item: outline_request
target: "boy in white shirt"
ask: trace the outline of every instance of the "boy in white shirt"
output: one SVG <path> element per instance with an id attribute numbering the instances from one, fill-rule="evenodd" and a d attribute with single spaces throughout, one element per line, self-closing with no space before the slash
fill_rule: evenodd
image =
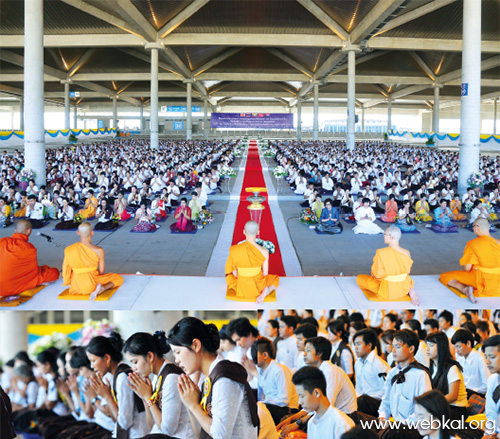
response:
<path id="1" fill-rule="evenodd" d="M 310 338 L 317 337 L 317 328 L 313 324 L 309 323 L 303 323 L 296 328 L 294 332 L 297 342 L 297 349 L 299 353 L 297 361 L 297 370 L 306 365 L 304 357 L 305 344 L 306 340 Z"/>
<path id="2" fill-rule="evenodd" d="M 280 317 L 280 335 L 283 339 L 278 342 L 277 349 L 276 361 L 281 364 L 285 365 L 294 373 L 297 369 L 297 358 L 298 356 L 297 343 L 294 331 L 297 325 L 295 317 L 288 315 Z"/>

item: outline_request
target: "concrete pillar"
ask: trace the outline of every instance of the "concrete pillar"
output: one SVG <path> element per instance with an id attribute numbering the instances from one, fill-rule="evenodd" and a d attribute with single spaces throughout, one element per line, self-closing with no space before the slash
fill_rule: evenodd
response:
<path id="1" fill-rule="evenodd" d="M 364 135 L 365 131 L 365 108 L 363 104 L 362 108 L 362 112 L 361 125 L 361 130 Z"/>
<path id="2" fill-rule="evenodd" d="M 355 50 L 348 50 L 348 74 L 347 97 L 347 131 L 346 142 L 348 150 L 353 150 L 355 146 Z"/>
<path id="3" fill-rule="evenodd" d="M 208 139 L 208 99 L 204 99 L 204 131 L 203 129 L 204 135 L 204 139 Z"/>
<path id="4" fill-rule="evenodd" d="M 86 115 L 85 113 L 83 117 L 84 129 L 86 130 L 88 125 L 88 121 L 87 120 Z"/>
<path id="5" fill-rule="evenodd" d="M 19 123 L 20 131 L 24 131 L 24 98 L 22 95 L 20 98 L 20 110 Z"/>
<path id="6" fill-rule="evenodd" d="M 440 87 L 436 84 L 434 87 L 434 95 L 433 112 L 432 131 L 438 133 L 439 131 L 439 102 L 440 96 L 439 91 Z"/>
<path id="7" fill-rule="evenodd" d="M 302 134 L 302 100 L 300 97 L 297 102 L 297 139 L 300 140 L 301 140 Z"/>
<path id="8" fill-rule="evenodd" d="M 172 327 L 181 319 L 183 315 L 182 311 L 113 311 L 112 318 L 114 324 L 116 324 L 122 336 L 125 340 L 133 334 L 137 332 L 144 332 L 153 333 L 158 330 L 162 330 L 167 334 Z"/>
<path id="9" fill-rule="evenodd" d="M 18 352 L 22 350 L 27 350 L 28 340 L 27 326 L 28 324 L 28 312 L 24 311 L 0 311 L 0 334 L 4 334 L 0 339 L 0 359 L 4 362 L 9 360 Z"/>
<path id="10" fill-rule="evenodd" d="M 495 136 L 497 132 L 496 128 L 497 114 L 497 98 L 495 98 L 493 104 L 494 102 L 494 106 L 493 123 L 493 133 Z"/>
<path id="11" fill-rule="evenodd" d="M 187 81 L 187 100 L 186 121 L 186 140 L 191 140 L 192 138 L 192 110 L 191 106 L 192 96 L 191 98 L 192 90 L 192 83 L 191 81 Z"/>
<path id="12" fill-rule="evenodd" d="M 158 149 L 159 141 L 158 111 L 158 48 L 151 48 L 151 84 L 150 86 L 151 90 L 150 113 L 150 143 L 152 149 Z"/>
<path id="13" fill-rule="evenodd" d="M 64 102 L 65 108 L 64 129 L 70 129 L 70 99 L 69 95 L 70 89 L 70 85 L 68 81 L 62 81 L 64 85 Z"/>
<path id="14" fill-rule="evenodd" d="M 140 110 L 140 122 L 139 127 L 142 132 L 144 129 L 144 109 L 142 104 L 141 103 Z"/>
<path id="15" fill-rule="evenodd" d="M 74 124 L 74 129 L 77 129 L 78 113 L 78 107 L 76 103 L 75 102 L 74 111 L 74 121 L 73 126 Z"/>
<path id="16" fill-rule="evenodd" d="M 24 50 L 24 100 L 25 126 L 24 140 L 25 146 L 25 167 L 34 171 L 36 175 L 35 179 L 38 186 L 46 184 L 45 169 L 45 141 L 44 118 L 44 89 L 43 66 L 44 62 L 43 41 L 43 0 L 25 0 L 25 18 L 24 23 L 25 27 Z"/>
<path id="17" fill-rule="evenodd" d="M 113 103 L 113 128 L 118 128 L 118 123 L 117 104 L 117 97 L 116 95 L 112 97 Z"/>
<path id="18" fill-rule="evenodd" d="M 461 122 L 460 129 L 458 190 L 461 195 L 467 191 L 467 180 L 473 172 L 477 172 L 479 168 L 481 100 L 480 90 L 481 86 L 481 4 L 480 0 L 463 0 L 463 35 L 462 68 Z"/>
<path id="19" fill-rule="evenodd" d="M 392 99 L 389 98 L 388 100 L 387 111 L 387 132 L 389 132 L 392 128 Z"/>
<path id="20" fill-rule="evenodd" d="M 319 134 L 319 85 L 316 81 L 316 83 L 314 83 L 314 102 L 313 113 L 314 111 L 313 118 L 313 140 L 318 140 Z"/>

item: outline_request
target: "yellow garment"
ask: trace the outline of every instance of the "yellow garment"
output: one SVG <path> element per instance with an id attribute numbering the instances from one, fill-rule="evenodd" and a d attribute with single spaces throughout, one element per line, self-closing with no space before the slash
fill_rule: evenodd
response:
<path id="1" fill-rule="evenodd" d="M 415 205 L 416 217 L 416 221 L 419 222 L 429 222 L 433 220 L 431 216 L 430 215 L 430 209 L 429 205 L 427 201 L 418 200 Z"/>
<path id="2" fill-rule="evenodd" d="M 14 213 L 14 217 L 18 218 L 22 218 L 26 216 L 26 207 L 22 207 L 24 208 L 21 208 Z"/>
<path id="3" fill-rule="evenodd" d="M 319 203 L 316 201 L 315 200 L 312 204 L 311 208 L 314 213 L 315 213 L 318 220 L 318 222 L 324 207 L 324 204 L 321 200 Z"/>
<path id="4" fill-rule="evenodd" d="M 91 198 L 87 198 L 84 208 L 79 211 L 79 214 L 82 215 L 82 218 L 85 219 L 95 216 L 98 202 L 96 197 L 92 196 Z"/>
<path id="5" fill-rule="evenodd" d="M 270 274 L 264 277 L 262 273 L 262 266 L 266 259 L 259 249 L 249 242 L 245 241 L 243 243 L 231 246 L 229 256 L 225 266 L 227 289 L 228 295 L 234 295 L 231 290 L 235 292 L 237 300 L 254 302 L 262 292 L 266 286 L 274 285 L 276 288 L 279 284 L 279 276 Z M 233 275 L 234 270 L 238 270 L 238 278 Z"/>
<path id="6" fill-rule="evenodd" d="M 462 209 L 462 205 L 461 201 L 452 200 L 450 203 L 450 209 L 451 209 L 454 216 L 453 220 L 460 221 L 465 220 L 466 216 L 460 213 L 461 207 Z"/>
<path id="7" fill-rule="evenodd" d="M 407 298 L 410 290 L 414 286 L 414 282 L 409 275 L 413 262 L 411 258 L 397 250 L 387 247 L 377 251 L 373 260 L 372 271 L 372 275 L 359 275 L 356 280 L 358 285 L 361 289 L 373 294 L 375 300 L 403 300 Z"/>
<path id="8" fill-rule="evenodd" d="M 100 275 L 98 269 L 100 259 L 98 255 L 91 249 L 81 243 L 75 243 L 65 249 L 63 265 L 63 285 L 70 285 L 69 292 L 71 294 L 85 295 L 91 294 L 99 283 L 103 285 L 112 282 L 116 288 L 123 284 L 123 277 L 119 275 L 111 273 Z"/>
<path id="9" fill-rule="evenodd" d="M 493 238 L 489 236 L 480 236 L 468 242 L 465 248 L 463 256 L 460 260 L 460 265 L 464 266 L 471 264 L 473 268 L 469 272 L 461 270 L 446 272 L 441 275 L 440 280 L 446 286 L 452 279 L 456 280 L 464 285 L 473 287 L 475 296 L 500 296 L 500 244 Z"/>

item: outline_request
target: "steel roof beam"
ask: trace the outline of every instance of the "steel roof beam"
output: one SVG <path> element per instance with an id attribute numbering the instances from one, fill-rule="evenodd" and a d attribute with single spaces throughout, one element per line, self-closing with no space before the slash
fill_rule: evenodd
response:
<path id="1" fill-rule="evenodd" d="M 315 3 L 311 0 L 297 0 L 300 4 L 334 33 L 340 38 L 345 41 L 348 41 L 349 35 L 347 31 L 329 15 Z"/>
<path id="2" fill-rule="evenodd" d="M 210 0 L 195 0 L 186 7 L 172 19 L 167 23 L 158 31 L 158 35 L 161 40 L 171 33 L 179 26 L 185 21 L 193 15 L 205 5 Z"/>

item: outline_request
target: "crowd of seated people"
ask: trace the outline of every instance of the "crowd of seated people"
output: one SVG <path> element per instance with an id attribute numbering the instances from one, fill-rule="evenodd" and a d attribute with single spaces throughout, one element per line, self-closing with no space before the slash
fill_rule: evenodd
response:
<path id="1" fill-rule="evenodd" d="M 158 150 L 152 150 L 147 140 L 128 139 L 80 144 L 70 151 L 66 148 L 48 149 L 46 153 L 46 184 L 38 188 L 33 178 L 25 182 L 21 173 L 24 165 L 23 156 L 16 150 L 12 156 L 4 152 L 0 157 L 0 169 L 2 173 L 0 184 L 0 227 L 7 227 L 16 218 L 29 218 L 34 228 L 40 228 L 49 220 L 60 220 L 55 229 L 71 229 L 81 220 L 97 220 L 96 230 L 113 230 L 120 221 L 125 221 L 134 217 L 138 220 L 138 231 L 146 231 L 147 227 L 142 224 L 149 211 L 153 223 L 167 218 L 167 214 L 176 209 L 183 197 L 195 198 L 191 195 L 196 191 L 194 206 L 195 219 L 201 210 L 208 208 L 208 196 L 217 192 L 220 184 L 219 172 L 222 166 L 232 163 L 235 141 L 161 141 Z"/>
<path id="2" fill-rule="evenodd" d="M 263 437 L 323 439 L 337 439 L 366 422 L 375 421 L 371 427 L 376 436 L 369 436 L 365 423 L 362 437 L 415 439 L 425 437 L 496 438 L 499 431 L 500 389 L 500 311 L 401 310 L 397 313 L 382 310 L 348 311 L 303 310 L 271 311 L 261 311 L 258 325 L 260 334 L 255 333 L 252 356 L 257 368 L 259 409 L 271 416 L 261 417 L 261 428 L 279 433 Z M 439 428 L 443 428 L 446 420 L 458 421 L 447 436 L 440 435 Z M 430 420 L 429 415 L 440 421 L 430 428 L 420 421 Z M 234 338 L 241 345 L 246 332 L 240 329 Z"/>
<path id="3" fill-rule="evenodd" d="M 457 192 L 459 153 L 422 147 L 399 145 L 375 141 L 357 142 L 354 150 L 349 152 L 344 141 L 313 142 L 309 141 L 276 141 L 269 144 L 276 155 L 276 160 L 288 173 L 286 179 L 294 193 L 303 196 L 302 207 L 311 208 L 318 195 L 331 197 L 333 205 L 348 222 L 357 222 L 356 213 L 358 209 L 371 210 L 363 212 L 362 217 L 368 227 L 356 227 L 357 233 L 381 233 L 376 227 L 370 226 L 365 220 L 372 218 L 401 227 L 403 231 L 411 231 L 417 223 L 426 223 L 441 232 L 453 232 L 455 228 L 452 222 L 471 221 L 471 225 L 479 215 L 496 222 L 500 206 L 500 156 L 481 156 L 479 167 L 484 179 L 484 187 L 470 188 L 461 199 Z M 483 208 L 473 211 L 480 203 Z M 368 198 L 368 205 L 363 201 Z"/>

